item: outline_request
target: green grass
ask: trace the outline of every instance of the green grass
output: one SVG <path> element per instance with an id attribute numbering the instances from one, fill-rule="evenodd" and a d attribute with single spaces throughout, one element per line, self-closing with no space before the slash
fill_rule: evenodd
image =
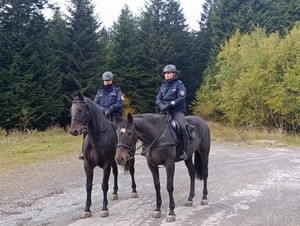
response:
<path id="1" fill-rule="evenodd" d="M 82 142 L 82 136 L 73 137 L 68 131 L 57 128 L 52 128 L 44 132 L 40 132 L 34 131 L 30 133 L 26 133 L 14 132 L 7 136 L 5 136 L 4 132 L 0 130 L 0 172 L 18 167 L 25 166 L 49 160 L 57 159 L 68 154 L 76 156 L 80 154 Z M 213 122 L 208 122 L 211 130 L 211 134 L 212 142 L 227 143 L 225 142 L 243 145 L 276 146 L 300 146 L 300 135 L 291 135 L 276 133 L 269 133 L 266 131 L 251 130 L 245 131 Z"/>
<path id="2" fill-rule="evenodd" d="M 44 132 L 40 132 L 34 131 L 26 134 L 18 132 L 14 132 L 7 136 L 0 132 L 0 172 L 6 170 L 12 169 L 17 167 L 29 165 L 47 160 L 56 159 L 64 155 L 71 153 L 78 156 L 81 150 L 82 140 L 82 136 L 75 137 L 70 134 L 66 131 L 62 129 L 57 128 L 53 128 L 49 130 Z"/>

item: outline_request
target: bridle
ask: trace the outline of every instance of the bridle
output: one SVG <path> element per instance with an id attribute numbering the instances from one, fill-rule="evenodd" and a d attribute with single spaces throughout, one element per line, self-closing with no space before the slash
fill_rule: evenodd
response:
<path id="1" fill-rule="evenodd" d="M 88 111 L 89 115 L 93 115 L 91 114 L 93 113 L 86 100 L 80 101 L 82 100 L 76 100 L 72 101 L 72 104 L 75 103 L 83 103 L 85 106 L 83 116 L 84 114 L 83 118 L 75 118 L 75 117 L 70 120 L 82 122 L 81 123 L 83 131 L 84 129 L 83 133 L 100 133 L 106 131 L 109 125 L 109 124 L 106 120 L 106 124 L 104 129 L 98 130 L 89 130 L 88 126 L 87 125 L 90 119 L 86 119 L 86 111 Z"/>
<path id="2" fill-rule="evenodd" d="M 135 153 L 134 152 L 134 146 L 137 140 L 136 138 L 136 134 L 134 132 L 134 135 L 132 136 L 134 136 L 131 141 L 130 145 L 127 145 L 123 143 L 119 143 L 117 144 L 117 148 L 122 147 L 128 150 L 128 155 L 127 153 L 128 160 L 132 159 L 133 158 Z M 131 126 L 134 128 L 134 125 Z M 135 129 L 134 130 L 135 132 Z"/>
<path id="3" fill-rule="evenodd" d="M 86 113 L 86 109 L 88 109 L 89 113 L 92 113 L 89 107 L 88 108 L 88 103 L 85 101 L 79 101 L 75 100 L 77 101 L 72 101 L 72 104 L 77 103 L 83 103 L 85 106 L 84 110 L 84 114 L 83 114 L 85 117 Z M 87 122 L 88 122 L 84 116 L 83 119 L 79 118 L 72 117 L 71 120 L 76 121 L 82 122 L 80 123 L 84 126 L 86 126 Z"/>
<path id="4" fill-rule="evenodd" d="M 169 123 L 167 122 L 165 127 L 163 127 L 159 133 L 146 149 L 143 151 L 145 152 L 149 150 L 150 151 L 152 146 L 160 139 L 165 136 L 166 133 L 169 125 Z M 137 139 L 136 138 L 136 134 L 134 139 L 133 137 L 131 144 L 129 145 L 124 144 L 122 143 L 118 143 L 117 145 L 118 149 L 120 147 L 122 147 L 128 150 L 129 151 L 127 156 L 130 158 L 133 158 L 134 154 L 133 152 L 133 148 L 134 144 Z M 176 146 L 176 144 L 171 144 L 171 143 L 166 146 Z M 141 143 L 140 147 L 136 148 L 138 149 L 142 146 L 144 145 L 142 144 Z M 156 148 L 160 147 L 164 147 L 165 145 L 163 146 L 157 146 Z M 135 132 L 135 127 L 133 124 L 132 126 L 134 129 Z"/>

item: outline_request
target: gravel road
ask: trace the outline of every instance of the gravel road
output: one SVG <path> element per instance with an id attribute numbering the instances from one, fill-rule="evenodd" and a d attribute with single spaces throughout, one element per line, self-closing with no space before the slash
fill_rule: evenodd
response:
<path id="1" fill-rule="evenodd" d="M 0 226 L 47 225 L 97 226 L 101 225 L 122 226 L 191 225 L 220 225 L 224 226 L 241 225 L 300 225 L 300 147 L 289 148 L 277 147 L 260 147 L 213 143 L 210 156 L 208 184 L 208 197 L 209 205 L 205 206 L 200 205 L 202 193 L 202 181 L 196 181 L 196 194 L 193 207 L 184 207 L 189 192 L 189 179 L 186 167 L 183 162 L 176 163 L 174 198 L 176 206 L 176 221 L 171 223 L 166 222 L 166 217 L 168 210 L 168 194 L 166 188 L 165 168 L 160 168 L 162 200 L 162 218 L 154 219 L 151 215 L 155 207 L 155 193 L 151 174 L 147 166 L 145 158 L 139 155 L 136 156 L 136 181 L 139 198 L 131 198 L 131 182 L 130 175 L 119 171 L 119 199 L 115 201 L 109 200 L 109 217 L 100 219 L 99 213 L 102 205 L 102 195 L 101 184 L 102 172 L 100 168 L 96 168 L 92 197 L 92 217 L 85 219 L 80 218 L 85 205 L 85 177 L 82 161 L 78 160 L 78 156 L 69 155 L 55 161 L 50 161 L 0 174 Z M 112 176 L 110 182 L 109 197 L 112 191 Z"/>

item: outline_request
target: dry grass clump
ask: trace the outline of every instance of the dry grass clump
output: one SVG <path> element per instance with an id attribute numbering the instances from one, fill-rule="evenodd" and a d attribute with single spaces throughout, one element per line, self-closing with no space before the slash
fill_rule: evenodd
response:
<path id="1" fill-rule="evenodd" d="M 300 146 L 300 135 L 294 134 L 290 134 L 275 132 L 274 131 L 270 132 L 265 130 L 251 129 L 246 130 L 237 128 L 230 126 L 214 122 L 208 122 L 209 126 L 211 130 L 211 137 L 212 141 L 219 142 L 226 142 L 242 144 L 250 145 L 269 146 Z"/>

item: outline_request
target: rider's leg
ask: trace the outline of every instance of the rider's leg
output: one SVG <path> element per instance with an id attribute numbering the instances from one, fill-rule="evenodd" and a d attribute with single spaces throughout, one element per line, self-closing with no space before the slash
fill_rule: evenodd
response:
<path id="1" fill-rule="evenodd" d="M 187 124 L 188 124 L 185 118 L 185 116 L 183 112 L 177 112 L 173 114 L 174 119 L 178 122 L 180 131 L 180 136 L 182 147 L 182 153 L 180 157 L 180 159 L 185 160 L 188 158 L 187 153 L 189 138 L 186 128 Z"/>

